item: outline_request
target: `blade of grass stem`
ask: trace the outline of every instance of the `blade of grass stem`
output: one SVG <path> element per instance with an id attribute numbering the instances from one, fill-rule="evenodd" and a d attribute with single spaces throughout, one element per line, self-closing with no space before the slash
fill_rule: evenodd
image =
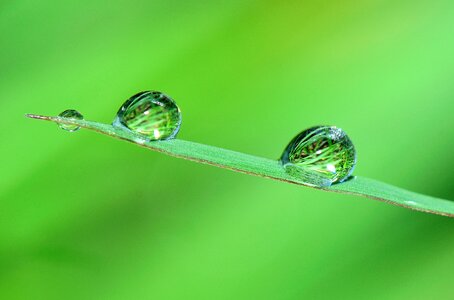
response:
<path id="1" fill-rule="evenodd" d="M 263 177 L 284 182 L 306 186 L 330 192 L 357 195 L 416 210 L 445 216 L 454 217 L 454 201 L 447 200 L 416 193 L 375 180 L 357 176 L 353 177 L 345 182 L 328 186 L 318 187 L 307 183 L 301 179 L 310 175 L 301 173 L 298 177 L 291 176 L 284 168 L 280 161 L 251 155 L 212 146 L 178 139 L 174 139 L 162 141 L 148 141 L 128 130 L 107 124 L 83 120 L 74 120 L 66 118 L 29 114 L 25 116 L 30 118 L 77 126 L 119 139 L 131 142 L 143 147 L 172 156 L 252 175 Z"/>

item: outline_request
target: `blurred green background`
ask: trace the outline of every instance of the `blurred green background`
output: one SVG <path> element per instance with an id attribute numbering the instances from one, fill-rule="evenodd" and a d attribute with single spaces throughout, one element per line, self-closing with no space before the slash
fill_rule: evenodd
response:
<path id="1" fill-rule="evenodd" d="M 239 1 L 49 1 L 5 0 L 0 3 L 0 107 L 2 111 L 0 197 L 0 299 L 446 299 L 454 296 L 454 219 L 421 213 L 363 198 L 324 192 L 245 175 L 173 158 L 87 131 L 71 134 L 58 129 L 56 125 L 23 118 L 25 113 L 57 114 L 67 108 L 79 109 L 87 119 L 110 123 L 122 102 L 137 92 L 150 89 L 163 91 L 175 99 L 184 113 L 180 138 L 277 159 L 289 140 L 300 131 L 313 125 L 330 124 L 343 128 L 354 141 L 359 155 L 355 174 L 374 178 L 421 193 L 454 200 L 454 135 L 454 1 L 432 1 Z"/>

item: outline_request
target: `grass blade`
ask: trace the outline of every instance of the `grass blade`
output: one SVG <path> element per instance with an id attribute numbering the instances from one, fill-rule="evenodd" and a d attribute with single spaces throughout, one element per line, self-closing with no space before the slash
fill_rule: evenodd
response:
<path id="1" fill-rule="evenodd" d="M 243 173 L 310 187 L 330 192 L 358 195 L 419 211 L 452 217 L 454 217 L 454 201 L 446 200 L 416 193 L 374 180 L 362 177 L 355 177 L 345 182 L 327 187 L 316 187 L 288 174 L 279 161 L 255 156 L 203 144 L 177 139 L 149 142 L 129 130 L 115 127 L 111 125 L 82 120 L 73 120 L 60 117 L 56 117 L 28 114 L 26 117 L 71 125 L 75 125 L 119 139 L 128 141 L 143 147 L 172 156 L 207 164 Z"/>

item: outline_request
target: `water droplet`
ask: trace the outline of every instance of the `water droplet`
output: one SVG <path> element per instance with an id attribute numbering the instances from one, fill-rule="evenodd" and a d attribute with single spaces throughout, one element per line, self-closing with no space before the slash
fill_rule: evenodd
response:
<path id="1" fill-rule="evenodd" d="M 287 172 L 291 175 L 298 178 L 308 184 L 321 187 L 341 182 L 347 179 L 352 173 L 356 163 L 356 154 L 354 146 L 350 139 L 342 129 L 332 126 L 316 126 L 303 131 L 294 138 L 287 146 L 281 158 L 281 160 Z"/>
<path id="2" fill-rule="evenodd" d="M 76 110 L 70 109 L 68 109 L 59 114 L 58 116 L 61 117 L 69 119 L 78 120 L 83 120 L 83 115 Z M 58 123 L 58 126 L 63 129 L 67 131 L 72 132 L 79 130 L 80 128 L 79 126 L 75 125 L 68 124 Z"/>
<path id="3" fill-rule="evenodd" d="M 181 124 L 181 114 L 180 110 L 176 104 L 171 98 L 160 92 L 156 91 L 144 91 L 133 96 L 124 103 L 118 112 L 112 126 L 125 127 L 134 132 L 146 137 L 149 140 L 162 140 L 174 138 L 178 132 Z"/>

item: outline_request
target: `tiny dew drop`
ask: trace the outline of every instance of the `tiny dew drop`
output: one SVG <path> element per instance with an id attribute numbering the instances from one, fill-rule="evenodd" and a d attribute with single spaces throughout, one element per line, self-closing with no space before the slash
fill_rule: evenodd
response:
<path id="1" fill-rule="evenodd" d="M 316 126 L 303 131 L 294 138 L 288 145 L 282 154 L 281 161 L 287 172 L 291 175 L 300 179 L 304 182 L 311 185 L 321 187 L 329 186 L 334 183 L 339 183 L 344 181 L 349 178 L 352 173 L 356 163 L 356 154 L 354 146 L 350 139 L 343 130 L 334 126 Z"/>
<path id="2" fill-rule="evenodd" d="M 83 120 L 83 115 L 76 110 L 70 109 L 68 109 L 59 114 L 58 116 L 63 118 L 75 120 Z M 76 125 L 68 124 L 58 123 L 58 126 L 63 129 L 67 131 L 72 132 L 76 131 L 80 129 L 80 127 Z"/>
<path id="3" fill-rule="evenodd" d="M 144 91 L 133 96 L 126 101 L 119 110 L 112 126 L 121 127 L 125 127 L 134 132 L 152 141 L 169 139 L 174 138 L 180 129 L 181 121 L 181 114 L 180 110 L 176 104 L 171 98 L 160 92 L 156 91 Z"/>

